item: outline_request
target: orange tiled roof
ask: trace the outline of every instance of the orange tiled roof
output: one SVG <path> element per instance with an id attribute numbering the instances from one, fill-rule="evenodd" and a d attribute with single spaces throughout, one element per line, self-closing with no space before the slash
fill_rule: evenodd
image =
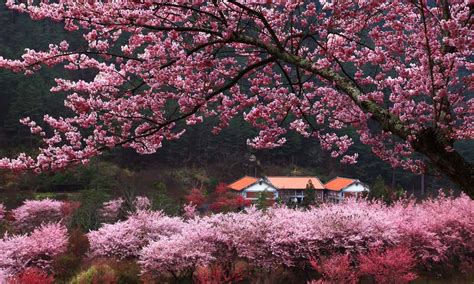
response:
<path id="1" fill-rule="evenodd" d="M 357 181 L 356 179 L 346 178 L 340 177 L 336 177 L 328 182 L 324 185 L 326 189 L 335 191 L 339 191 L 347 187 Z"/>
<path id="2" fill-rule="evenodd" d="M 324 186 L 318 178 L 313 176 L 267 176 L 268 181 L 278 189 L 297 189 L 302 190 L 306 189 L 310 180 L 315 189 L 324 189 Z"/>
<path id="3" fill-rule="evenodd" d="M 252 177 L 248 176 L 244 176 L 238 180 L 228 185 L 228 188 L 238 191 L 240 191 L 246 188 L 251 185 L 257 181 L 257 178 Z"/>

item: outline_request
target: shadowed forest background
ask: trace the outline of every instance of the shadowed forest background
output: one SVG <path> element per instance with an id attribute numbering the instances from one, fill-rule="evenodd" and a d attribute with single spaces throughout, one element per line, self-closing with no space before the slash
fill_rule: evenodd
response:
<path id="1" fill-rule="evenodd" d="M 405 191 L 418 197 L 435 192 L 440 188 L 456 188 L 445 178 L 432 171 L 423 177 L 400 170 L 394 170 L 374 156 L 369 148 L 356 142 L 354 148 L 359 154 L 359 162 L 355 165 L 341 165 L 337 159 L 332 159 L 328 153 L 321 150 L 316 140 L 304 138 L 294 133 L 287 134 L 287 142 L 282 148 L 255 151 L 246 146 L 246 140 L 257 134 L 243 119 L 235 119 L 229 127 L 216 136 L 210 133 L 214 123 L 211 118 L 202 124 L 190 127 L 181 140 L 164 143 L 162 149 L 155 154 L 146 156 L 136 154 L 130 150 L 118 149 L 107 153 L 87 166 L 77 167 L 66 171 L 53 173 L 15 175 L 0 171 L 0 201 L 9 206 L 17 206 L 24 198 L 59 197 L 63 195 L 77 195 L 94 192 L 99 199 L 106 199 L 118 194 L 136 195 L 141 194 L 154 195 L 157 202 L 171 212 L 178 209 L 185 193 L 193 186 L 212 190 L 220 182 L 229 182 L 244 175 L 316 175 L 324 182 L 335 176 L 345 176 L 359 179 L 379 191 Z M 57 117 L 68 114 L 63 105 L 64 95 L 50 93 L 49 89 L 55 84 L 53 78 L 71 75 L 53 68 L 44 70 L 29 77 L 0 70 L 0 156 L 10 156 L 23 151 L 30 153 L 34 152 L 39 142 L 18 120 L 24 116 L 40 122 L 45 112 Z M 26 47 L 45 50 L 50 42 L 59 42 L 64 39 L 79 45 L 83 44 L 79 33 L 66 33 L 61 25 L 48 21 L 34 22 L 26 16 L 7 11 L 3 2 L 0 6 L 0 54 L 7 58 L 18 58 Z M 469 160 L 474 160 L 473 142 L 456 145 L 458 150 Z M 257 156 L 257 163 L 249 163 L 249 155 Z M 80 76 L 87 79 L 93 75 L 84 71 Z"/>

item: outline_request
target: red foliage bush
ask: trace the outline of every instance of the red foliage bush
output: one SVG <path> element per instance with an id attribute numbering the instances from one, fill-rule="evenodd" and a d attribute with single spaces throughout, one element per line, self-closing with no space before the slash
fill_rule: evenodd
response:
<path id="1" fill-rule="evenodd" d="M 205 195 L 203 194 L 202 190 L 201 190 L 197 188 L 193 188 L 185 197 L 186 201 L 195 205 L 198 207 L 202 206 L 205 203 L 206 199 Z"/>
<path id="2" fill-rule="evenodd" d="M 211 265 L 213 266 L 199 268 L 195 273 L 194 278 L 194 282 L 200 284 L 212 284 L 229 283 L 233 283 L 244 279 L 244 271 L 242 267 L 238 267 L 234 270 L 229 271 L 225 269 L 220 265 Z"/>
<path id="3" fill-rule="evenodd" d="M 212 197 L 212 202 L 210 205 L 210 209 L 214 212 L 225 212 L 234 211 L 245 207 L 250 205 L 251 203 L 250 201 L 245 199 L 243 196 L 235 194 L 228 189 L 226 184 L 222 183 L 219 183 L 215 190 L 215 191 Z"/>
<path id="4" fill-rule="evenodd" d="M 312 281 L 313 284 L 320 283 L 357 283 L 358 279 L 357 273 L 355 273 L 351 264 L 350 256 L 347 254 L 343 255 L 334 255 L 326 258 L 322 258 L 319 262 L 312 259 L 310 262 L 313 268 L 321 274 L 322 279 L 316 281 Z"/>
<path id="5" fill-rule="evenodd" d="M 81 203 L 77 201 L 64 201 L 61 207 L 61 212 L 63 215 L 64 216 L 71 216 L 81 205 Z"/>
<path id="6" fill-rule="evenodd" d="M 9 279 L 7 283 L 10 284 L 49 284 L 54 282 L 54 277 L 51 275 L 46 274 L 45 272 L 37 268 L 27 268 L 26 270 L 16 276 Z"/>
<path id="7" fill-rule="evenodd" d="M 408 249 L 404 247 L 394 247 L 396 248 L 391 248 L 384 251 L 375 250 L 365 255 L 361 255 L 359 259 L 360 263 L 360 271 L 361 275 L 369 275 L 373 277 L 377 283 L 392 283 L 396 284 L 401 283 L 407 283 L 417 278 L 417 274 L 413 272 L 416 265 L 416 261 L 412 252 Z"/>

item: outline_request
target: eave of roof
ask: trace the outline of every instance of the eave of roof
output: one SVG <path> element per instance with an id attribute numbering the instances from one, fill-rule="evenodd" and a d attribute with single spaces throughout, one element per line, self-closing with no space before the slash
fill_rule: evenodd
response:
<path id="1" fill-rule="evenodd" d="M 253 177 L 247 176 L 245 176 L 241 178 L 228 185 L 228 188 L 233 189 L 231 190 L 241 191 L 258 181 L 258 179 Z"/>
<path id="2" fill-rule="evenodd" d="M 359 180 L 355 179 L 340 177 L 336 177 L 331 180 L 327 182 L 324 186 L 327 190 L 338 191 L 339 191 L 343 190 L 356 182 L 359 182 Z"/>
<path id="3" fill-rule="evenodd" d="M 302 190 L 306 189 L 310 180 L 315 190 L 316 189 L 324 189 L 324 185 L 317 177 L 313 176 L 268 176 L 267 179 L 273 186 L 280 190 L 289 189 L 289 190 L 293 189 Z"/>

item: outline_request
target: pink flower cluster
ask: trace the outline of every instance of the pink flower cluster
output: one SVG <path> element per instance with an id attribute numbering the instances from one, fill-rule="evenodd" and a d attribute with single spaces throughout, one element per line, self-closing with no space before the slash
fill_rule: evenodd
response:
<path id="1" fill-rule="evenodd" d="M 127 220 L 113 224 L 106 224 L 101 228 L 88 234 L 91 245 L 91 255 L 122 258 L 138 258 L 143 273 L 151 274 L 172 273 L 176 274 L 187 273 L 198 266 L 227 263 L 245 259 L 252 266 L 267 269 L 280 266 L 291 267 L 308 264 L 310 260 L 323 258 L 342 253 L 352 255 L 368 255 L 364 260 L 367 265 L 376 258 L 379 251 L 394 257 L 398 254 L 416 256 L 416 262 L 428 270 L 434 265 L 446 263 L 453 259 L 467 260 L 474 251 L 472 240 L 474 236 L 474 201 L 463 195 L 457 198 L 442 196 L 419 203 L 409 200 L 402 200 L 391 206 L 376 202 L 350 200 L 340 204 L 325 204 L 320 207 L 303 210 L 278 207 L 263 211 L 251 208 L 245 212 L 220 214 L 184 220 L 165 216 L 159 212 L 147 211 L 140 211 L 130 216 Z M 389 249 L 404 246 L 410 252 L 404 253 Z M 386 272 L 372 272 L 378 275 Z"/>
<path id="2" fill-rule="evenodd" d="M 57 223 L 42 225 L 36 228 L 28 235 L 5 235 L 0 241 L 0 275 L 2 270 L 4 275 L 13 275 L 24 270 L 26 267 L 36 267 L 46 271 L 50 270 L 51 262 L 55 256 L 62 253 L 66 250 L 68 239 L 67 230 L 64 225 Z"/>
<path id="3" fill-rule="evenodd" d="M 21 206 L 16 208 L 11 211 L 12 216 L 14 220 L 13 225 L 17 230 L 25 232 L 26 231 L 30 231 L 44 223 L 54 223 L 60 221 L 67 216 L 62 215 L 64 213 L 65 202 L 49 199 L 40 200 L 26 200 Z"/>
<path id="4" fill-rule="evenodd" d="M 137 211 L 129 216 L 127 220 L 118 222 L 113 224 L 104 224 L 99 230 L 89 232 L 88 237 L 90 242 L 91 256 L 102 256 L 115 257 L 119 259 L 123 259 L 137 257 L 142 248 L 147 245 L 152 241 L 157 240 L 162 237 L 176 234 L 180 232 L 184 223 L 180 218 L 164 216 L 161 212 L 143 211 Z"/>
<path id="5" fill-rule="evenodd" d="M 135 210 L 147 210 L 151 209 L 151 202 L 149 198 L 145 196 L 137 196 L 133 202 L 133 206 Z"/>
<path id="6" fill-rule="evenodd" d="M 64 103 L 75 115 L 63 118 L 44 117 L 44 127 L 27 118 L 20 121 L 44 141 L 37 158 L 22 153 L 15 158 L 0 159 L 0 168 L 15 170 L 32 169 L 38 171 L 63 168 L 72 163 L 87 163 L 89 159 L 112 147 L 128 147 L 144 154 L 155 153 L 162 145 L 163 141 L 181 138 L 187 127 L 200 123 L 206 118 L 216 116 L 220 119 L 213 132 L 220 132 L 236 115 L 242 115 L 247 122 L 259 130 L 259 136 L 249 140 L 248 144 L 257 148 L 270 148 L 282 145 L 289 130 L 319 140 L 323 149 L 347 163 L 357 163 L 357 153 L 349 152 L 354 138 L 341 133 L 340 129 L 355 129 L 360 141 L 370 146 L 375 154 L 393 166 L 421 172 L 425 163 L 412 153 L 416 150 L 424 154 L 441 169 L 451 170 L 437 162 L 454 151 L 453 142 L 474 138 L 473 66 L 472 61 L 474 32 L 471 27 L 472 1 L 461 0 L 425 2 L 395 1 L 275 1 L 271 4 L 262 5 L 249 1 L 201 1 L 197 4 L 161 1 L 79 1 L 67 0 L 25 4 L 21 1 L 7 1 L 7 6 L 15 11 L 27 13 L 35 20 L 48 19 L 63 22 L 67 30 L 81 32 L 88 44 L 82 49 L 72 49 L 66 41 L 50 45 L 47 51 L 27 50 L 20 60 L 0 58 L 0 68 L 17 72 L 34 73 L 42 67 L 59 65 L 68 70 L 88 70 L 96 76 L 90 80 L 73 80 L 58 78 L 52 91 L 69 93 Z M 420 141 L 431 132 L 439 145 L 437 155 L 432 155 Z M 177 107 L 169 112 L 170 103 Z M 452 179 L 456 172 L 450 171 L 449 175 Z"/>
<path id="7" fill-rule="evenodd" d="M 125 201 L 123 198 L 115 198 L 117 199 L 110 200 L 102 204 L 102 208 L 99 210 L 99 214 L 103 222 L 109 223 L 110 222 L 114 222 L 118 220 L 120 213 L 122 209 L 122 206 Z"/>
<path id="8" fill-rule="evenodd" d="M 127 212 L 127 208 L 126 204 L 126 200 L 121 197 L 113 199 L 103 203 L 102 208 L 98 211 L 102 221 L 108 223 L 112 223 L 118 221 L 122 217 L 132 212 Z M 145 196 L 137 196 L 131 203 L 131 208 L 133 212 L 138 211 L 145 211 L 151 208 L 152 204 L 149 198 Z"/>

